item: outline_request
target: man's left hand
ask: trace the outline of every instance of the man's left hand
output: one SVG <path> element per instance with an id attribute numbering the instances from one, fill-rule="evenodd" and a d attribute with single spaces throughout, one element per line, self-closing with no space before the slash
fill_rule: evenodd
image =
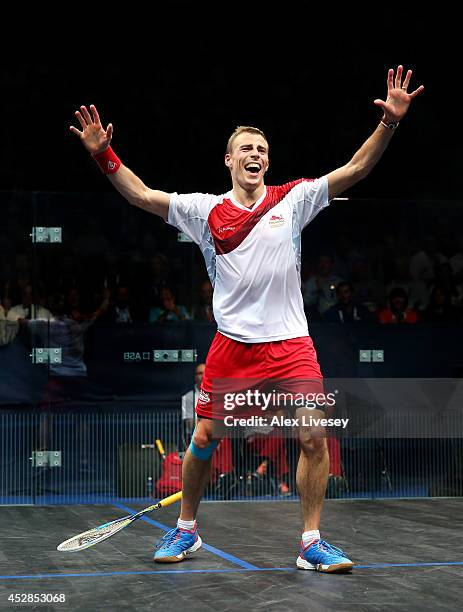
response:
<path id="1" fill-rule="evenodd" d="M 382 108 L 384 113 L 382 120 L 386 122 L 398 122 L 404 117 L 408 110 L 410 104 L 413 99 L 424 90 L 424 86 L 422 85 L 410 93 L 407 91 L 412 74 L 411 70 L 407 71 L 404 81 L 402 82 L 403 66 L 398 66 L 396 75 L 394 80 L 394 69 L 388 70 L 387 87 L 388 89 L 386 102 L 377 98 L 374 103 Z"/>

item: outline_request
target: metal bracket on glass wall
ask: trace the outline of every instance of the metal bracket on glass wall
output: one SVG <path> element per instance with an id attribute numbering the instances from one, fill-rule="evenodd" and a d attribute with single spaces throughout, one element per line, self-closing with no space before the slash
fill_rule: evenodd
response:
<path id="1" fill-rule="evenodd" d="M 33 364 L 45 364 L 49 363 L 54 364 L 62 363 L 62 348 L 33 348 L 30 356 Z"/>
<path id="2" fill-rule="evenodd" d="M 177 236 L 177 241 L 179 242 L 186 243 L 190 243 L 194 241 L 186 234 L 182 232 L 179 232 Z"/>
<path id="3" fill-rule="evenodd" d="M 42 467 L 61 467 L 62 463 L 61 458 L 61 451 L 33 451 L 30 458 L 32 462 L 32 466 L 37 468 Z"/>
<path id="4" fill-rule="evenodd" d="M 197 359 L 197 353 L 196 349 L 189 349 L 167 350 L 162 349 L 158 350 L 153 350 L 153 362 L 195 362 Z"/>
<path id="5" fill-rule="evenodd" d="M 62 243 L 62 227 L 42 227 L 36 226 L 32 228 L 32 233 L 30 234 L 33 243 Z"/>
<path id="6" fill-rule="evenodd" d="M 375 349 L 369 350 L 361 349 L 359 352 L 359 362 L 369 362 L 382 363 L 385 361 L 384 354 L 384 349 Z"/>

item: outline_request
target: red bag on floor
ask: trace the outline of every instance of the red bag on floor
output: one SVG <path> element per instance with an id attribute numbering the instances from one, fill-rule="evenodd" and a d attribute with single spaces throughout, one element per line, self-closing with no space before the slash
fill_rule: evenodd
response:
<path id="1" fill-rule="evenodd" d="M 161 476 L 156 483 L 156 492 L 159 497 L 164 497 L 180 491 L 182 488 L 182 460 L 179 456 L 178 452 L 171 452 L 166 457 L 163 463 Z"/>

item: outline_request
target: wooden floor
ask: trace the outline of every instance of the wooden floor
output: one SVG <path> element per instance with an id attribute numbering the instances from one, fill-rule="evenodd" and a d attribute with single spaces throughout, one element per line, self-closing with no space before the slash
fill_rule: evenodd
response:
<path id="1" fill-rule="evenodd" d="M 295 502 L 211 502 L 202 504 L 197 523 L 206 546 L 184 562 L 173 565 L 153 564 L 152 557 L 154 541 L 175 524 L 178 507 L 170 507 L 156 512 L 94 548 L 74 554 L 56 552 L 57 544 L 78 532 L 125 514 L 127 509 L 121 505 L 103 506 L 0 506 L 0 611 L 17 609 L 98 611 L 103 610 L 216 611 L 254 610 L 291 612 L 297 610 L 414 611 L 461 610 L 463 567 L 463 499 L 446 499 L 363 501 L 326 501 L 321 536 L 344 550 L 358 565 L 350 575 L 329 575 L 297 570 L 295 566 L 300 535 L 299 505 Z M 14 604 L 8 601 L 10 594 L 65 594 L 66 603 L 46 604 Z"/>

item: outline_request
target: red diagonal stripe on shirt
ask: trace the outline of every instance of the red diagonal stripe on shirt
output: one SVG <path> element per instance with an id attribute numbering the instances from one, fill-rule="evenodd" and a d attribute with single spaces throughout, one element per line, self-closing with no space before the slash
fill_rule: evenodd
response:
<path id="1" fill-rule="evenodd" d="M 281 186 L 267 186 L 267 192 L 264 201 L 254 210 L 243 210 L 233 205 L 229 199 L 224 199 L 222 203 L 214 207 L 210 213 L 208 218 L 208 222 L 214 242 L 217 255 L 221 255 L 231 252 L 239 246 L 265 214 L 279 203 L 291 190 L 296 185 L 304 181 L 311 182 L 315 179 L 303 179 L 303 178 L 285 184 Z"/>

